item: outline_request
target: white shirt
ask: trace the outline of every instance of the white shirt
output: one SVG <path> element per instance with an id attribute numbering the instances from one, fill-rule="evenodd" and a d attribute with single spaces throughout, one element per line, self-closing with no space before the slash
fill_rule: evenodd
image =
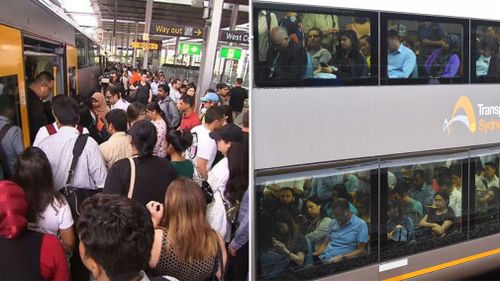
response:
<path id="1" fill-rule="evenodd" d="M 448 205 L 454 212 L 456 217 L 461 217 L 461 213 L 462 201 L 461 192 L 454 188 L 449 197 L 449 205 Z"/>
<path id="2" fill-rule="evenodd" d="M 128 90 L 129 88 L 129 75 L 128 77 L 122 76 L 122 83 L 124 87 L 125 90 Z"/>
<path id="3" fill-rule="evenodd" d="M 266 61 L 267 53 L 269 46 L 269 36 L 270 32 L 273 28 L 278 26 L 278 22 L 275 14 L 270 12 L 270 30 L 268 30 L 267 21 L 267 11 L 263 10 L 258 13 L 258 40 L 259 44 L 258 48 L 259 54 L 258 52 L 259 61 L 262 62 Z"/>
<path id="4" fill-rule="evenodd" d="M 181 95 L 179 91 L 172 87 L 171 86 L 169 95 L 173 101 L 177 104 L 178 100 L 180 99 Z"/>
<path id="5" fill-rule="evenodd" d="M 195 126 L 191 131 L 193 138 L 192 147 L 188 148 L 185 154 L 186 155 L 186 159 L 190 159 L 195 167 L 195 170 L 199 170 L 196 165 L 198 157 L 207 160 L 206 170 L 209 171 L 215 158 L 217 151 L 217 146 L 216 141 L 209 136 L 210 131 L 203 125 Z"/>
<path id="6" fill-rule="evenodd" d="M 74 222 L 72 217 L 71 210 L 66 200 L 64 198 L 62 204 L 55 199 L 53 200 L 55 201 L 48 205 L 41 215 L 41 217 L 34 223 L 29 223 L 27 227 L 31 230 L 51 234 L 57 237 L 60 230 L 64 230 L 69 228 L 73 226 Z"/>
<path id="7" fill-rule="evenodd" d="M 115 104 L 111 105 L 111 109 L 121 109 L 125 111 L 126 112 L 130 103 L 125 100 L 121 98 Z"/>
<path id="8" fill-rule="evenodd" d="M 39 145 L 43 140 L 49 136 L 50 136 L 48 131 L 46 127 L 44 125 L 42 128 L 41 126 L 37 133 L 35 139 L 33 143 L 33 146 L 39 146 Z M 57 125 L 57 122 L 52 123 L 52 124 L 55 129 L 56 133 L 60 130 L 59 129 Z M 85 127 L 83 127 L 82 133 L 85 134 L 89 134 L 89 132 L 87 128 Z"/>
<path id="9" fill-rule="evenodd" d="M 46 138 L 41 142 L 39 146 L 46 154 L 51 165 L 55 186 L 58 190 L 64 187 L 73 156 L 72 153 L 74 145 L 79 134 L 77 128 L 62 126 L 57 133 Z M 106 180 L 107 172 L 97 143 L 93 138 L 89 137 L 82 153 L 76 165 L 71 185 L 75 187 L 90 189 L 103 188 Z"/>
<path id="10" fill-rule="evenodd" d="M 158 89 L 159 83 L 157 82 L 153 82 L 155 81 L 151 82 L 150 86 L 152 91 L 152 93 L 155 97 L 158 93 Z"/>
<path id="11" fill-rule="evenodd" d="M 231 230 L 230 226 L 227 220 L 226 213 L 224 205 L 224 201 L 227 201 L 224 194 L 229 176 L 229 172 L 228 161 L 226 157 L 225 157 L 216 164 L 213 168 L 208 174 L 208 178 L 207 180 L 211 187 L 214 193 L 214 200 L 207 207 L 207 219 L 211 227 L 216 231 L 223 237 L 226 242 L 230 242 Z"/>

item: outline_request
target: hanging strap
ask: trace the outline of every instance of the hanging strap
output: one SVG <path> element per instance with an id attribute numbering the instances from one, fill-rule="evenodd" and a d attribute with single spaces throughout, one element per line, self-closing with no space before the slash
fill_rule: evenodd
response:
<path id="1" fill-rule="evenodd" d="M 1 144 L 7 133 L 12 126 L 13 125 L 6 123 L 0 130 L 0 159 L 1 169 L 3 170 L 4 178 L 6 179 L 10 179 L 11 175 L 11 173 L 10 169 L 8 165 L 6 152 Z"/>
<path id="2" fill-rule="evenodd" d="M 81 134 L 83 135 L 79 135 L 74 145 L 73 150 L 73 157 L 70 168 L 68 172 L 68 174 L 65 186 L 69 186 L 71 183 L 74 173 L 77 162 L 82 153 L 88 138 L 88 134 Z"/>
<path id="3" fill-rule="evenodd" d="M 128 159 L 130 163 L 131 169 L 131 173 L 129 189 L 127 197 L 130 199 L 132 199 L 133 194 L 135 185 L 136 174 L 136 170 L 135 163 L 133 157 L 128 157 Z"/>

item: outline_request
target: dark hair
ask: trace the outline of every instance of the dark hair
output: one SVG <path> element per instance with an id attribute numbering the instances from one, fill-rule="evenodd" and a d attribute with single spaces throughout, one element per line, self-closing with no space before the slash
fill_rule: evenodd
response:
<path id="1" fill-rule="evenodd" d="M 152 154 L 157 141 L 157 133 L 156 128 L 150 121 L 146 120 L 140 120 L 133 125 L 129 132 L 132 140 L 131 141 L 132 145 L 136 148 L 138 152 L 140 157 L 153 155 Z"/>
<path id="2" fill-rule="evenodd" d="M 441 188 L 441 186 L 446 186 L 450 188 L 453 186 L 451 178 L 447 175 L 446 176 L 442 176 L 438 178 L 438 184 Z"/>
<path id="3" fill-rule="evenodd" d="M 434 195 L 434 198 L 439 195 L 440 196 L 448 203 L 447 206 L 449 203 L 449 194 L 447 192 L 439 191 L 440 192 L 436 192 Z"/>
<path id="4" fill-rule="evenodd" d="M 86 255 L 92 258 L 103 268 L 110 280 L 131 280 L 138 275 L 141 270 L 148 267 L 154 236 L 154 231 L 150 215 L 145 207 L 136 201 L 117 194 L 98 194 L 84 201 L 81 207 L 81 214 L 77 227 L 77 232 L 84 246 Z"/>
<path id="5" fill-rule="evenodd" d="M 346 199 L 342 198 L 333 198 L 332 201 L 332 210 L 335 210 L 333 209 L 338 208 L 344 211 L 346 211 L 350 210 L 349 207 L 349 203 Z"/>
<path id="6" fill-rule="evenodd" d="M 54 77 L 50 72 L 46 71 L 42 71 L 35 77 L 34 81 L 40 83 L 45 82 L 49 82 L 54 81 Z"/>
<path id="7" fill-rule="evenodd" d="M 176 152 L 181 153 L 187 149 L 192 145 L 193 138 L 191 133 L 189 131 L 183 132 L 182 132 L 178 130 L 172 130 L 167 133 L 166 139 L 168 144 L 171 144 Z"/>
<path id="8" fill-rule="evenodd" d="M 208 108 L 205 114 L 205 122 L 208 124 L 210 124 L 214 122 L 214 121 L 221 120 L 223 117 L 222 111 L 220 107 L 218 106 L 211 106 L 213 107 Z"/>
<path id="9" fill-rule="evenodd" d="M 192 108 L 194 105 L 194 103 L 195 101 L 193 96 L 190 96 L 186 94 L 183 94 L 180 98 L 183 102 L 187 104 Z"/>
<path id="10" fill-rule="evenodd" d="M 495 163 L 491 162 L 487 162 L 483 165 L 486 167 L 490 167 L 496 171 L 497 171 L 497 167 Z"/>
<path id="11" fill-rule="evenodd" d="M 229 171 L 229 176 L 224 194 L 233 205 L 237 201 L 241 201 L 244 194 L 247 189 L 248 189 L 249 179 L 248 171 L 249 167 L 249 147 L 248 138 L 243 138 L 241 142 L 232 142 L 227 152 L 227 156 Z"/>
<path id="12" fill-rule="evenodd" d="M 366 41 L 370 44 L 371 44 L 371 36 L 369 35 L 365 35 L 359 38 L 360 41 L 362 39 Z"/>
<path id="13" fill-rule="evenodd" d="M 14 108 L 15 102 L 15 98 L 13 95 L 7 94 L 1 94 L 0 97 L 0 113 L 4 113 L 8 110 Z"/>
<path id="14" fill-rule="evenodd" d="M 393 29 L 389 30 L 388 30 L 387 34 L 387 38 L 390 39 L 398 39 L 396 40 L 400 41 L 400 38 L 397 31 Z"/>
<path id="15" fill-rule="evenodd" d="M 450 47 L 446 50 L 441 49 L 438 54 L 436 58 L 432 61 L 429 69 L 429 73 L 433 76 L 438 76 L 442 74 L 449 61 L 453 55 L 457 55 L 460 59 L 460 43 L 457 35 L 453 34 L 448 34 L 444 39 Z"/>
<path id="16" fill-rule="evenodd" d="M 307 199 L 305 203 L 307 203 L 309 201 L 315 204 L 320 206 L 320 218 L 323 218 L 327 216 L 325 209 L 323 206 L 323 201 L 318 197 L 314 195 Z"/>
<path id="17" fill-rule="evenodd" d="M 158 102 L 151 102 L 147 104 L 146 109 L 148 111 L 154 111 L 161 116 L 161 118 L 166 122 L 164 123 L 169 124 L 166 118 L 166 116 L 164 112 L 160 107 Z"/>
<path id="18" fill-rule="evenodd" d="M 243 84 L 243 79 L 241 78 L 236 78 L 235 82 L 236 80 L 236 84 L 237 82 L 239 85 Z"/>
<path id="19" fill-rule="evenodd" d="M 80 109 L 79 105 L 75 99 L 63 95 L 59 95 L 54 97 L 52 101 L 52 106 L 54 114 L 60 123 L 65 126 L 76 126 L 79 121 L 80 115 Z"/>
<path id="20" fill-rule="evenodd" d="M 178 83 L 176 82 L 180 82 L 180 79 L 176 78 L 174 78 L 173 82 L 172 80 L 172 85 Z"/>
<path id="21" fill-rule="evenodd" d="M 334 186 L 332 192 L 333 194 L 333 191 L 337 191 L 337 197 L 340 198 L 345 198 L 343 199 L 350 201 L 348 202 L 352 202 L 352 198 L 351 194 L 349 194 L 345 185 L 346 184 L 340 183 L 335 185 Z"/>
<path id="22" fill-rule="evenodd" d="M 109 91 L 112 96 L 118 96 L 120 98 L 124 91 L 122 84 L 117 84 L 116 86 L 112 87 L 110 87 Z"/>
<path id="23" fill-rule="evenodd" d="M 425 172 L 421 169 L 417 169 L 415 170 L 414 171 L 414 177 L 416 176 L 420 176 L 421 178 L 425 178 Z"/>
<path id="24" fill-rule="evenodd" d="M 135 121 L 141 114 L 145 114 L 146 110 L 146 108 L 144 104 L 137 102 L 133 102 L 135 103 L 130 104 L 127 109 L 127 113 L 128 121 L 131 122 Z"/>
<path id="25" fill-rule="evenodd" d="M 290 241 L 293 241 L 297 239 L 300 234 L 300 229 L 298 224 L 290 212 L 286 210 L 280 209 L 273 215 L 274 223 L 273 227 L 275 234 L 278 230 L 277 223 L 283 223 L 287 224 L 290 233 L 289 238 Z M 288 240 L 283 243 L 287 244 Z"/>
<path id="26" fill-rule="evenodd" d="M 365 17 L 354 17 L 354 22 L 361 24 L 363 24 L 369 21 L 369 18 Z"/>
<path id="27" fill-rule="evenodd" d="M 323 33 L 321 29 L 314 27 L 310 29 L 309 30 L 307 34 L 309 37 L 309 33 L 312 31 L 316 31 L 317 32 L 320 39 L 324 38 L 323 37 Z"/>
<path id="28" fill-rule="evenodd" d="M 187 86 L 183 84 L 181 84 L 180 89 L 186 89 L 187 92 Z"/>
<path id="29" fill-rule="evenodd" d="M 393 193 L 400 195 L 398 196 L 403 196 L 407 193 L 410 188 L 408 183 L 406 181 L 399 178 L 397 181 L 396 185 L 392 191 L 393 191 Z"/>
<path id="30" fill-rule="evenodd" d="M 170 89 L 170 87 L 166 84 L 160 84 L 158 87 L 163 89 L 167 95 L 169 95 Z"/>
<path id="31" fill-rule="evenodd" d="M 221 111 L 224 117 L 225 117 L 227 116 L 227 120 L 226 118 L 227 123 L 233 123 L 232 110 L 231 106 L 227 105 L 222 105 L 221 107 Z"/>
<path id="32" fill-rule="evenodd" d="M 14 168 L 12 180 L 24 189 L 29 208 L 28 215 L 28 220 L 31 222 L 36 222 L 49 204 L 53 204 L 57 201 L 60 203 L 64 202 L 62 196 L 54 186 L 51 166 L 45 153 L 39 147 L 29 147 L 20 155 Z"/>
<path id="33" fill-rule="evenodd" d="M 483 38 L 480 42 L 480 49 L 488 49 L 494 54 L 492 55 L 497 55 L 499 50 L 499 43 L 497 39 L 493 37 L 485 37 L 487 38 Z"/>
<path id="34" fill-rule="evenodd" d="M 462 174 L 461 167 L 457 166 L 453 166 L 451 167 L 450 168 L 450 175 L 454 175 L 460 177 L 462 177 Z"/>
<path id="35" fill-rule="evenodd" d="M 106 121 L 108 124 L 112 124 L 115 130 L 119 132 L 126 132 L 127 130 L 127 123 L 128 125 L 127 115 L 124 110 L 118 109 L 113 109 L 107 113 L 105 117 Z"/>
<path id="36" fill-rule="evenodd" d="M 220 83 L 216 85 L 216 89 L 219 90 L 224 88 L 228 88 L 227 84 L 223 83 Z"/>
<path id="37" fill-rule="evenodd" d="M 351 40 L 351 50 L 345 50 L 341 48 L 340 41 L 339 39 L 339 42 L 337 51 L 335 55 L 335 61 L 339 62 L 344 60 L 345 57 L 348 56 L 351 58 L 355 58 L 359 56 L 361 56 L 359 42 L 356 33 L 352 30 L 345 30 L 341 31 L 338 37 L 340 39 L 343 35 Z"/>
<path id="38" fill-rule="evenodd" d="M 191 88 L 193 88 L 196 93 L 197 87 L 193 84 L 188 84 L 187 87 L 186 92 Z"/>

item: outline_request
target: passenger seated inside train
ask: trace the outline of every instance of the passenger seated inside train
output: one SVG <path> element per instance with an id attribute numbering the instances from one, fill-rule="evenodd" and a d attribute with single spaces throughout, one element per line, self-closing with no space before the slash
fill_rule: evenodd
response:
<path id="1" fill-rule="evenodd" d="M 498 39 L 494 38 L 487 37 L 479 41 L 479 47 L 480 55 L 476 61 L 476 76 L 481 79 L 485 79 L 485 82 L 489 82 L 493 78 L 500 78 L 500 58 L 498 55 L 499 50 L 499 46 Z M 492 80 L 495 81 L 495 79 Z"/>
<path id="2" fill-rule="evenodd" d="M 455 215 L 452 209 L 448 206 L 450 198 L 447 192 L 441 191 L 434 195 L 434 204 L 435 208 L 429 208 L 428 213 L 422 219 L 419 224 L 419 227 L 423 228 L 428 229 L 428 232 L 423 234 L 424 237 L 428 237 L 428 235 L 442 237 L 448 234 L 452 231 L 452 227 L 455 221 Z"/>
<path id="3" fill-rule="evenodd" d="M 418 70 L 416 60 L 416 56 L 414 52 L 410 49 L 403 45 L 397 31 L 393 30 L 389 30 L 387 34 L 388 53 L 387 66 L 387 74 L 390 79 L 401 78 L 418 78 Z"/>
<path id="4" fill-rule="evenodd" d="M 452 209 L 456 217 L 461 217 L 462 201 L 462 195 L 460 191 L 456 190 L 453 186 L 452 180 L 450 176 L 445 176 L 447 177 L 442 177 L 439 181 L 440 191 L 445 193 L 449 196 L 448 205 L 449 208 Z"/>
<path id="5" fill-rule="evenodd" d="M 434 78 L 444 77 L 449 78 L 456 77 L 458 73 L 461 63 L 459 55 L 460 55 L 460 45 L 458 36 L 454 34 L 448 34 L 444 39 L 441 48 L 434 50 L 428 58 L 425 64 L 425 67 L 429 75 Z"/>
<path id="6" fill-rule="evenodd" d="M 408 217 L 403 215 L 400 209 L 400 207 L 396 202 L 389 200 L 387 206 L 387 239 L 396 242 L 409 242 L 415 240 L 415 225 L 413 220 Z"/>
<path id="7" fill-rule="evenodd" d="M 322 205 L 322 201 L 316 196 L 313 196 L 306 200 L 307 215 L 307 219 L 304 228 L 305 237 L 313 246 L 314 252 L 324 240 L 327 235 L 329 231 L 332 220 L 326 214 L 325 209 Z"/>
<path id="8" fill-rule="evenodd" d="M 316 250 L 312 255 L 319 258 L 324 263 L 334 263 L 339 262 L 365 254 L 366 252 L 368 241 L 368 228 L 366 222 L 350 212 L 348 201 L 342 198 L 335 198 L 332 201 L 334 219 L 331 225 L 330 230 L 324 241 Z"/>
<path id="9" fill-rule="evenodd" d="M 400 210 L 402 215 L 412 220 L 416 226 L 420 220 L 423 216 L 423 206 L 419 201 L 415 200 L 408 195 L 409 185 L 402 180 L 398 180 L 395 188 L 391 192 L 389 196 L 394 198 L 395 202 L 400 206 Z"/>
<path id="10" fill-rule="evenodd" d="M 500 193 L 498 187 L 493 186 L 488 188 L 483 192 L 479 198 L 479 203 L 476 208 L 476 212 L 478 216 L 482 218 L 482 220 L 490 222 L 494 222 L 498 219 L 500 203 Z"/>

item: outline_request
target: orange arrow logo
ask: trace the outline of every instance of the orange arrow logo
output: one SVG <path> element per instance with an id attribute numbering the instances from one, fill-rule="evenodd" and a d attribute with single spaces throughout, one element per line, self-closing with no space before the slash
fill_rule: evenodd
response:
<path id="1" fill-rule="evenodd" d="M 195 33 L 197 37 L 201 37 L 202 32 L 199 28 L 193 33 Z"/>

